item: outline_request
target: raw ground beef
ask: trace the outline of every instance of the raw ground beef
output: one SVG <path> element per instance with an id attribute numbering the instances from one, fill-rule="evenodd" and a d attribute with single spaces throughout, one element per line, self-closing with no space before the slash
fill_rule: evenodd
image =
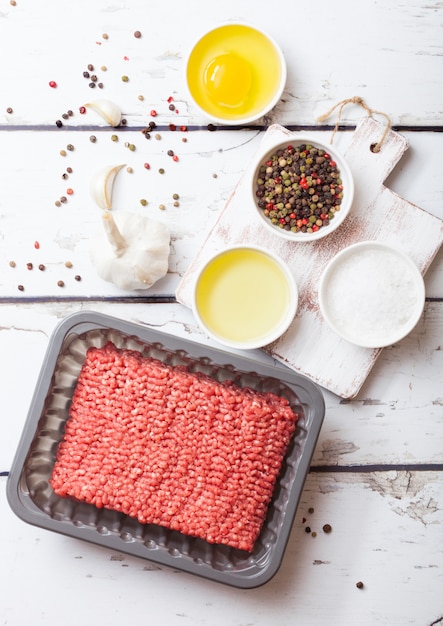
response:
<path id="1" fill-rule="evenodd" d="M 218 382 L 205 375 L 191 373 L 184 368 L 172 367 L 133 350 L 117 349 L 111 342 L 100 348 L 89 348 L 78 379 L 63 439 L 59 445 L 50 483 L 56 494 L 121 512 L 144 523 L 156 524 L 214 543 L 226 544 L 244 550 L 251 551 L 261 529 L 286 450 L 298 418 L 286 399 L 271 393 L 258 392 L 229 383 Z"/>

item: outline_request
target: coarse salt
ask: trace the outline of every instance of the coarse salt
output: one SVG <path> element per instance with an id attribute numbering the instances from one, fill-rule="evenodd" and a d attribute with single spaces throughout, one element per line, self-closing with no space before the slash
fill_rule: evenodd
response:
<path id="1" fill-rule="evenodd" d="M 395 250 L 374 242 L 373 245 L 358 247 L 338 258 L 325 279 L 325 293 L 323 303 L 325 311 L 338 333 L 352 342 L 365 347 L 380 347 L 396 341 L 412 329 L 411 323 L 421 314 L 423 300 L 420 282 L 422 278 L 415 266 Z"/>

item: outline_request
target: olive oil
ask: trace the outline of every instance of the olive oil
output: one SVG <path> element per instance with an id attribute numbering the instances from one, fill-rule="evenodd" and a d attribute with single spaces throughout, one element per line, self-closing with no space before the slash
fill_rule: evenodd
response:
<path id="1" fill-rule="evenodd" d="M 286 276 L 279 265 L 266 253 L 254 248 L 234 248 L 215 257 L 207 266 L 198 281 L 196 289 L 196 309 L 205 326 L 217 337 L 224 341 L 245 343 L 257 340 L 267 335 L 284 321 L 291 303 L 291 290 Z"/>
<path id="2" fill-rule="evenodd" d="M 197 105 L 214 118 L 234 121 L 259 115 L 267 106 L 277 92 L 282 78 L 281 59 L 273 44 L 263 33 L 245 25 L 234 24 L 221 27 L 209 32 L 197 43 L 190 56 L 187 67 L 187 80 L 189 89 Z"/>

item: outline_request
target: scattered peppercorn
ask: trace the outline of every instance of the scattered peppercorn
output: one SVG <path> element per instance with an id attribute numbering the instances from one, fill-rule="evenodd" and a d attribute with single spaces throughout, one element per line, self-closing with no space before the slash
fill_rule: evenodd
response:
<path id="1" fill-rule="evenodd" d="M 102 65 L 100 69 L 105 72 L 107 71 L 107 66 L 103 65 Z"/>
<path id="2" fill-rule="evenodd" d="M 91 81 L 93 82 L 97 82 L 98 80 L 97 76 L 95 75 L 91 75 Z"/>
<path id="3" fill-rule="evenodd" d="M 160 140 L 161 139 L 161 135 L 157 133 L 156 135 L 155 133 L 155 138 L 156 140 Z"/>
<path id="4" fill-rule="evenodd" d="M 169 125 L 169 130 L 172 131 L 172 132 L 176 130 L 176 125 L 172 123 L 170 124 Z"/>
<path id="5" fill-rule="evenodd" d="M 67 155 L 66 151 L 64 150 L 60 150 L 60 155 L 64 157 Z"/>
<path id="6" fill-rule="evenodd" d="M 311 507 L 308 509 L 308 513 L 312 514 L 314 513 L 314 509 L 315 508 Z"/>
<path id="7" fill-rule="evenodd" d="M 45 265 L 43 264 L 39 264 L 38 268 L 40 271 L 44 271 L 45 269 Z"/>
<path id="8" fill-rule="evenodd" d="M 179 199 L 179 195 L 178 193 L 174 193 L 172 197 L 173 197 L 174 200 L 178 200 Z"/>
<path id="9" fill-rule="evenodd" d="M 67 120 L 69 117 L 67 113 L 63 113 L 62 115 L 62 119 Z"/>
<path id="10" fill-rule="evenodd" d="M 103 33 L 102 38 L 106 40 L 110 37 L 108 35 L 107 33 Z"/>
<path id="11" fill-rule="evenodd" d="M 121 78 L 121 79 L 123 82 L 127 82 L 129 81 L 129 77 L 127 75 L 123 75 Z"/>
<path id="12" fill-rule="evenodd" d="M 138 30 L 134 32 L 134 37 L 137 38 L 141 38 L 141 35 L 142 37 L 140 30 L 139 32 Z"/>
<path id="13" fill-rule="evenodd" d="M 59 280 L 57 283 L 58 286 L 60 287 L 64 287 L 65 284 L 63 280 Z"/>
<path id="14" fill-rule="evenodd" d="M 70 261 L 66 261 L 65 263 L 65 267 L 70 268 L 74 267 L 73 266 L 72 262 Z"/>
<path id="15" fill-rule="evenodd" d="M 153 108 L 150 112 L 150 114 L 152 117 L 156 117 L 157 115 L 157 111 L 154 109 Z"/>
<path id="16" fill-rule="evenodd" d="M 62 127 L 63 124 L 61 120 L 56 120 L 56 122 L 55 123 L 58 128 Z"/>
<path id="17" fill-rule="evenodd" d="M 67 146 L 67 150 L 70 151 L 74 151 L 74 147 L 73 144 L 68 144 Z"/>
<path id="18" fill-rule="evenodd" d="M 99 89 L 102 89 L 104 85 L 103 84 L 102 82 L 98 82 L 97 85 Z"/>
<path id="19" fill-rule="evenodd" d="M 66 170 L 68 173 L 72 173 L 73 171 L 72 167 L 68 166 L 66 169 Z"/>
<path id="20" fill-rule="evenodd" d="M 330 533 L 332 530 L 332 528 L 330 524 L 325 524 L 323 527 L 323 531 L 326 533 Z"/>
<path id="21" fill-rule="evenodd" d="M 117 142 L 118 140 L 118 136 L 114 134 L 112 136 L 111 134 L 111 139 L 113 142 Z"/>
<path id="22" fill-rule="evenodd" d="M 83 73 L 83 77 L 88 79 L 89 77 L 90 79 L 90 73 L 88 71 L 84 71 Z"/>
<path id="23" fill-rule="evenodd" d="M 168 108 L 170 109 L 168 110 L 174 111 L 176 107 L 175 106 L 175 105 L 171 103 Z"/>
<path id="24" fill-rule="evenodd" d="M 317 532 L 315 531 L 314 530 L 311 534 L 311 535 L 314 539 L 317 535 Z"/>
<path id="25" fill-rule="evenodd" d="M 87 68 L 88 68 L 89 71 L 93 71 L 94 70 L 94 66 L 92 64 L 88 64 Z"/>
<path id="26" fill-rule="evenodd" d="M 38 241 L 35 241 L 34 243 L 34 247 L 35 249 L 39 249 L 40 247 L 40 245 Z"/>
<path id="27" fill-rule="evenodd" d="M 69 195 L 73 195 L 74 192 L 72 188 L 68 188 L 66 191 L 67 194 Z"/>
<path id="28" fill-rule="evenodd" d="M 308 526 L 305 527 L 305 532 L 309 534 L 310 532 L 311 534 L 311 528 Z"/>
<path id="29" fill-rule="evenodd" d="M 74 278 L 77 282 L 80 282 L 81 280 L 81 276 L 79 275 L 75 275 Z"/>
<path id="30" fill-rule="evenodd" d="M 146 206 L 148 203 L 146 199 L 142 199 L 141 198 L 140 203 L 142 206 Z"/>
<path id="31" fill-rule="evenodd" d="M 179 161 L 179 157 L 178 156 L 174 154 L 172 158 L 174 162 L 178 162 Z"/>
<path id="32" fill-rule="evenodd" d="M 81 114 L 85 114 L 86 112 L 86 107 L 84 106 L 80 106 L 79 109 L 79 113 Z"/>
<path id="33" fill-rule="evenodd" d="M 90 142 L 94 143 L 98 140 L 97 139 L 95 135 L 91 135 L 89 138 Z"/>
<path id="34" fill-rule="evenodd" d="M 95 86 L 96 86 L 94 82 L 90 82 L 89 85 L 90 88 L 95 88 Z"/>
<path id="35" fill-rule="evenodd" d="M 49 85 L 51 88 L 55 88 L 57 87 L 57 83 L 55 81 L 51 81 L 50 80 Z"/>
<path id="36" fill-rule="evenodd" d="M 61 206 L 61 202 L 58 200 L 56 201 L 55 202 L 55 206 L 59 207 Z"/>
<path id="37" fill-rule="evenodd" d="M 166 208 L 164 204 L 160 204 L 159 207 L 160 210 L 165 210 L 165 208 Z"/>
<path id="38" fill-rule="evenodd" d="M 9 106 L 6 110 L 6 111 L 8 114 L 12 114 L 13 113 L 13 109 L 10 107 Z"/>
<path id="39" fill-rule="evenodd" d="M 61 196 L 60 198 L 60 202 L 62 203 L 66 203 L 67 202 L 67 198 L 65 196 Z"/>
<path id="40" fill-rule="evenodd" d="M 151 166 L 150 165 L 149 163 L 145 162 L 144 164 L 144 168 L 149 170 Z"/>
<path id="41" fill-rule="evenodd" d="M 212 132 L 216 130 L 216 126 L 213 124 L 211 123 L 207 125 L 207 129 Z"/>
<path id="42" fill-rule="evenodd" d="M 10 0 L 10 5 L 12 6 L 16 6 L 17 2 L 16 4 L 16 0 Z"/>
<path id="43" fill-rule="evenodd" d="M 28 262 L 27 264 L 27 268 L 28 270 L 32 270 L 33 269 L 33 265 L 32 262 Z"/>
<path id="44" fill-rule="evenodd" d="M 128 146 L 128 149 L 131 151 L 135 151 L 136 149 L 136 148 L 135 144 L 130 143 Z"/>
<path id="45" fill-rule="evenodd" d="M 18 285 L 18 290 L 20 291 L 24 291 L 24 286 L 21 284 Z"/>
<path id="46" fill-rule="evenodd" d="M 168 156 L 174 156 L 174 151 L 170 149 L 170 150 L 167 151 Z"/>
<path id="47" fill-rule="evenodd" d="M 12 268 L 15 268 L 16 266 L 16 262 L 12 260 L 9 262 L 9 266 Z"/>
<path id="48" fill-rule="evenodd" d="M 364 583 L 362 581 L 358 581 L 356 584 L 356 587 L 360 589 L 364 588 Z"/>
<path id="49" fill-rule="evenodd" d="M 129 166 L 126 168 L 127 173 L 128 172 L 129 173 L 133 173 L 133 168 Z"/>
<path id="50" fill-rule="evenodd" d="M 161 174 L 164 174 L 165 172 L 164 168 L 159 168 L 158 172 Z"/>

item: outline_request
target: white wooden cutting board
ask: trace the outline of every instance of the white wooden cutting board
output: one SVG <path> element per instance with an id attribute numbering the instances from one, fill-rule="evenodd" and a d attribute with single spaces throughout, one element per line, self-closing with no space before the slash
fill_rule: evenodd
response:
<path id="1" fill-rule="evenodd" d="M 273 250 L 287 262 L 294 274 L 299 290 L 299 308 L 295 319 L 287 332 L 277 341 L 263 349 L 279 361 L 343 398 L 355 397 L 372 368 L 381 350 L 357 347 L 343 340 L 328 327 L 319 311 L 317 286 L 322 272 L 327 262 L 342 249 L 358 241 L 379 240 L 392 244 L 409 254 L 424 275 L 443 241 L 443 222 L 385 187 L 384 182 L 408 147 L 407 141 L 399 134 L 390 129 L 378 153 L 372 152 L 370 147 L 380 141 L 384 127 L 371 117 L 366 117 L 358 125 L 345 156 L 354 176 L 355 194 L 352 212 L 336 232 L 316 242 L 297 243 L 283 240 L 264 229 L 254 214 L 250 199 L 249 179 L 252 162 L 243 175 L 202 247 L 185 274 L 176 291 L 177 300 L 187 306 L 191 305 L 192 291 L 197 271 L 207 258 L 231 245 L 242 243 L 259 245 Z M 298 136 L 279 125 L 273 125 L 265 132 L 259 151 L 265 153 L 277 140 Z"/>

